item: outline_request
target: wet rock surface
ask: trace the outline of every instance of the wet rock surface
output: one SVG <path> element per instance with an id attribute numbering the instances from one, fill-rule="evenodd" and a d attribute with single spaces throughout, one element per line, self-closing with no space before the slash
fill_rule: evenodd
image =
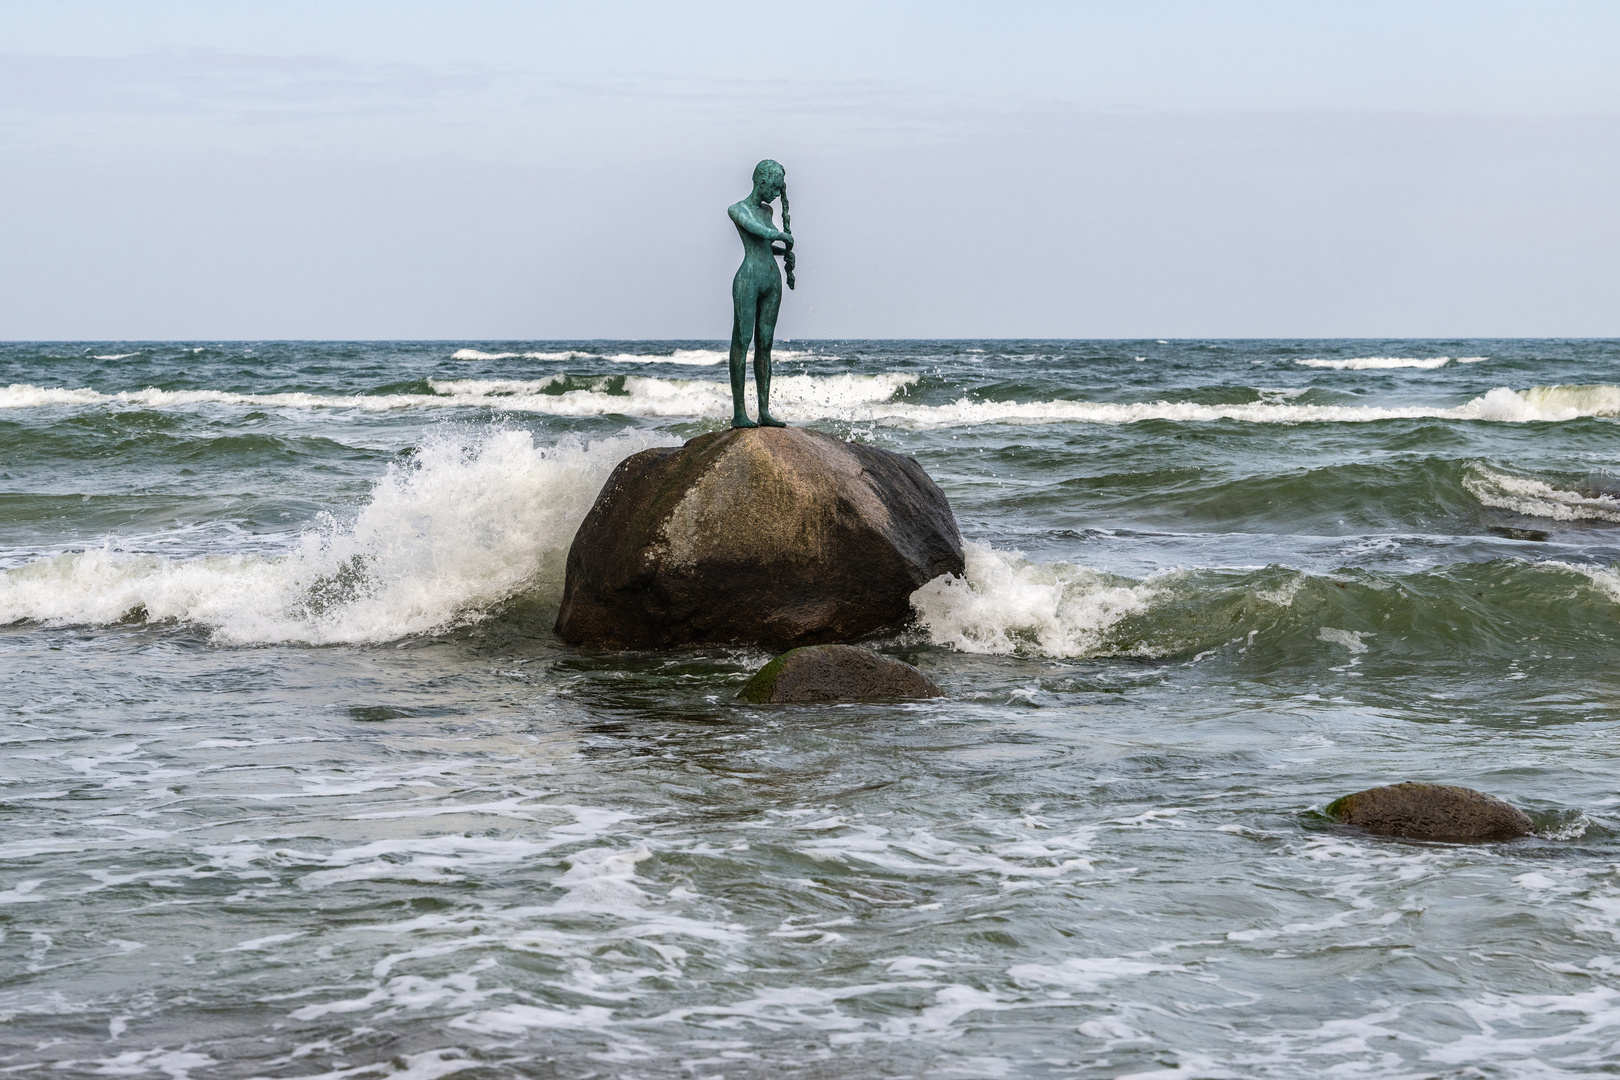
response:
<path id="1" fill-rule="evenodd" d="M 1479 841 L 1511 839 L 1532 834 L 1533 824 L 1527 815 L 1502 799 L 1464 787 L 1409 782 L 1370 789 L 1340 798 L 1326 807 L 1326 813 L 1340 821 L 1382 835 L 1428 840 Z"/>
<path id="2" fill-rule="evenodd" d="M 755 703 L 825 702 L 940 697 L 944 692 L 926 675 L 914 666 L 861 647 L 842 645 L 822 645 L 793 649 L 772 660 L 753 676 L 738 695 L 741 699 Z"/>
<path id="3" fill-rule="evenodd" d="M 556 631 L 569 644 L 610 648 L 672 648 L 702 644 L 748 643 L 777 648 L 854 640 L 902 627 L 911 617 L 909 597 L 920 585 L 942 574 L 963 572 L 961 536 L 946 498 L 913 458 L 798 428 L 755 428 L 702 435 L 677 448 L 652 449 L 630 456 L 614 470 L 572 542 Z"/>

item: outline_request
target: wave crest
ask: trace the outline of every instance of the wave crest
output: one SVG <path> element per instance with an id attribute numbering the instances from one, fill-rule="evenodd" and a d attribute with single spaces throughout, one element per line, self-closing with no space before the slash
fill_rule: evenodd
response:
<path id="1" fill-rule="evenodd" d="M 977 543 L 968 544 L 964 576 L 936 578 L 912 594 L 918 624 L 932 643 L 965 652 L 1075 659 L 1111 657 L 1200 660 L 1216 652 L 1248 656 L 1260 665 L 1341 660 L 1329 647 L 1348 649 L 1353 654 L 1430 655 L 1451 660 L 1460 655 L 1522 657 L 1527 639 L 1587 648 L 1594 640 L 1615 641 L 1615 604 L 1620 604 L 1620 571 L 1613 566 L 1513 559 L 1461 564 L 1406 575 L 1343 571 L 1323 576 L 1277 565 L 1254 570 L 1175 571 L 1136 581 L 1061 562 L 1039 563 Z"/>
<path id="2" fill-rule="evenodd" d="M 715 366 L 729 359 L 729 350 L 697 349 L 674 349 L 671 353 L 651 354 L 620 353 L 604 355 L 578 350 L 568 350 L 556 352 L 486 352 L 471 348 L 461 348 L 451 354 L 451 359 L 464 361 L 518 359 L 553 360 L 586 359 L 604 359 L 616 363 L 667 364 L 690 366 Z M 796 359 L 810 354 L 804 352 L 786 349 L 775 349 L 772 356 L 777 360 Z"/>
<path id="3" fill-rule="evenodd" d="M 591 358 L 593 354 L 577 350 L 568 350 L 556 352 L 509 352 L 491 353 L 471 348 L 461 348 L 451 354 L 451 359 L 466 361 L 512 359 L 518 358 L 544 360 L 563 360 L 581 358 Z"/>
<path id="4" fill-rule="evenodd" d="M 585 378 L 556 374 L 532 380 L 428 379 L 425 385 L 432 393 L 387 393 L 348 395 L 324 395 L 301 392 L 255 394 L 212 390 L 164 390 L 156 388 L 107 394 L 86 388 L 48 388 L 19 383 L 0 390 L 0 409 L 98 405 L 161 409 L 206 405 L 249 406 L 260 408 L 350 408 L 373 412 L 412 408 L 477 407 L 509 412 L 528 412 L 564 416 L 614 415 L 681 418 L 730 415 L 731 405 L 730 384 L 708 379 L 668 379 L 634 374 Z M 844 373 L 830 376 L 778 375 L 773 379 L 773 404 L 784 418 L 798 423 L 852 414 L 864 406 L 885 402 L 918 381 L 918 375 L 902 373 L 869 375 Z"/>
<path id="5" fill-rule="evenodd" d="M 1587 495 L 1559 488 L 1541 480 L 1508 474 L 1474 463 L 1462 482 L 1463 487 L 1483 505 L 1510 510 L 1522 514 L 1563 521 L 1590 520 L 1620 522 L 1620 498 L 1607 494 Z"/>
<path id="6" fill-rule="evenodd" d="M 446 430 L 429 437 L 405 465 L 391 467 L 351 523 L 331 521 L 302 535 L 295 550 L 282 557 L 239 555 L 176 559 L 104 548 L 59 554 L 0 573 L 0 624 L 26 620 L 62 624 L 109 624 L 129 618 L 197 624 L 227 643 L 299 642 L 313 644 L 381 642 L 474 622 L 514 595 L 532 592 L 553 603 L 560 594 L 567 547 L 609 473 L 625 457 L 641 449 L 680 441 L 666 435 L 626 435 L 587 444 L 574 439 L 552 447 L 536 447 L 528 432 L 490 427 L 476 432 Z"/>
<path id="7" fill-rule="evenodd" d="M 1406 368 L 1425 369 L 1437 369 L 1449 363 L 1450 357 L 1419 358 L 1383 357 L 1364 357 L 1362 358 L 1334 359 L 1311 358 L 1295 360 L 1296 365 L 1315 368 L 1338 370 L 1381 370 Z M 1466 358 L 1458 361 L 1465 362 L 1484 358 Z"/>
<path id="8" fill-rule="evenodd" d="M 1584 417 L 1620 417 L 1620 385 L 1537 386 L 1520 391 L 1499 387 L 1460 406 L 1356 406 L 1296 404 L 1275 400 L 1278 394 L 1265 390 L 1263 400 L 1241 404 L 1207 404 L 1194 402 L 998 401 L 967 397 L 939 405 L 916 404 L 904 398 L 920 376 L 892 372 L 879 374 L 779 375 L 773 380 L 773 404 L 781 418 L 797 423 L 832 420 L 926 429 L 984 424 L 1129 423 L 1151 420 L 1182 422 L 1236 421 L 1254 423 L 1362 423 L 1396 419 L 1445 419 L 1508 422 L 1561 422 Z M 730 384 L 712 379 L 672 379 L 640 375 L 588 377 L 555 374 L 532 380 L 455 379 L 426 381 L 432 392 L 325 395 L 299 392 L 256 394 L 211 390 L 163 390 L 155 388 L 106 394 L 87 388 L 49 388 L 17 383 L 0 390 L 0 409 L 54 406 L 121 406 L 161 409 L 206 404 L 294 408 L 349 408 L 373 411 L 426 407 L 471 407 L 566 416 L 723 417 L 731 412 Z"/>
<path id="9" fill-rule="evenodd" d="M 935 644 L 951 646 L 965 652 L 1070 657 L 1093 655 L 1105 647 L 1105 632 L 1128 616 L 1145 612 L 1158 591 L 1150 584 L 1132 582 L 1067 563 L 1035 563 L 1019 552 L 1001 552 L 979 542 L 965 544 L 965 571 L 962 577 L 943 575 L 923 585 L 910 598 L 919 623 Z"/>

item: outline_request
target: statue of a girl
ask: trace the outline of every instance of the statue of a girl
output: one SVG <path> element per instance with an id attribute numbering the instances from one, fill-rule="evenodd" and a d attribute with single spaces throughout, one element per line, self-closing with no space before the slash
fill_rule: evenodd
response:
<path id="1" fill-rule="evenodd" d="M 745 249 L 745 258 L 733 280 L 734 319 L 729 361 L 734 410 L 731 428 L 786 426 L 768 412 L 771 371 L 771 351 L 782 294 L 782 280 L 774 257 L 783 255 L 789 289 L 795 287 L 793 246 L 784 168 L 774 160 L 763 160 L 754 169 L 752 193 L 727 211 L 737 228 Z M 748 418 L 744 403 L 747 351 L 750 338 L 754 341 L 754 366 L 759 408 L 758 423 Z M 772 201 L 781 197 L 784 227 L 779 230 L 774 226 Z M 782 249 L 771 246 L 780 240 Z"/>

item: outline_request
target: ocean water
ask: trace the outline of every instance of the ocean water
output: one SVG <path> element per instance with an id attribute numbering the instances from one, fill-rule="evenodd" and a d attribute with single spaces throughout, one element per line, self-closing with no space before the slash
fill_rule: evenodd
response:
<path id="1" fill-rule="evenodd" d="M 718 429 L 728 404 L 722 353 L 706 342 L 53 343 L 0 345 L 0 1074 L 23 1077 L 603 1077 L 1582 1077 L 1620 1072 L 1620 346 L 1600 341 L 1145 341 L 788 342 L 777 359 L 779 416 L 915 456 L 948 494 L 969 544 L 967 575 L 918 590 L 915 626 L 875 647 L 919 665 L 949 692 L 938 702 L 827 707 L 747 707 L 733 695 L 767 654 L 747 647 L 655 655 L 572 651 L 551 635 L 568 541 L 609 470 L 628 453 Z M 1338 795 L 1402 778 L 1466 784 L 1512 799 L 1539 823 L 1537 838 L 1479 847 L 1397 841 L 1351 833 L 1320 813 Z"/>

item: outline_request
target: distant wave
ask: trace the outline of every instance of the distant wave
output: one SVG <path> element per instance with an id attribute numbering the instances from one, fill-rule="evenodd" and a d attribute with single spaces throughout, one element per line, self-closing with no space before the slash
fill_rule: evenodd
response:
<path id="1" fill-rule="evenodd" d="M 112 405 L 158 409 L 205 405 L 299 408 L 348 408 L 372 411 L 425 407 L 477 407 L 568 416 L 617 415 L 663 417 L 730 415 L 730 383 L 626 375 L 585 378 L 559 374 L 533 380 L 426 380 L 430 393 L 327 395 L 300 393 L 249 394 L 210 390 L 171 391 L 152 388 L 108 394 L 84 388 L 45 388 L 17 383 L 0 391 L 0 408 Z M 831 376 L 779 375 L 773 380 L 773 402 L 784 416 L 799 420 L 834 417 L 865 404 L 883 402 L 917 381 L 916 374 L 842 375 Z"/>
<path id="2" fill-rule="evenodd" d="M 1620 416 L 1620 386 L 1572 386 L 1568 387 L 1535 387 L 1522 392 L 1500 387 L 1457 407 L 1398 407 L 1302 405 L 1267 402 L 1213 405 L 1159 401 L 1150 403 L 1111 403 L 1076 401 L 1020 402 L 989 402 L 964 398 L 952 404 L 928 406 L 889 402 L 873 407 L 851 409 L 843 418 L 921 428 L 991 424 L 1078 422 L 1122 424 L 1150 420 L 1192 422 L 1230 420 L 1258 423 L 1360 423 L 1394 419 L 1432 418 L 1508 422 L 1565 421 L 1585 416 Z"/>
<path id="3" fill-rule="evenodd" d="M 562 360 L 593 357 L 590 353 L 574 350 L 558 352 L 514 352 L 490 353 L 470 348 L 463 348 L 453 352 L 450 359 L 467 361 L 476 360 L 494 360 L 520 358 L 546 360 Z"/>
<path id="4" fill-rule="evenodd" d="M 1197 422 L 1228 420 L 1256 423 L 1359 423 L 1393 419 L 1431 418 L 1507 422 L 1559 422 L 1585 417 L 1620 417 L 1620 385 L 1539 386 L 1520 391 L 1499 387 L 1462 405 L 1393 407 L 1291 404 L 1273 399 L 1243 404 L 1204 404 L 1191 402 L 989 401 L 967 397 L 939 405 L 914 404 L 904 398 L 919 378 L 914 374 L 889 373 L 874 375 L 778 375 L 773 383 L 773 411 L 790 422 L 838 420 L 922 429 L 986 424 L 1129 423 L 1150 420 Z M 426 380 L 430 393 L 389 393 L 350 395 L 295 393 L 249 394 L 210 390 L 169 391 L 152 388 L 108 394 L 86 388 L 50 388 L 17 383 L 0 391 L 0 409 L 57 406 L 117 406 L 159 409 L 206 405 L 296 408 L 348 408 L 372 411 L 413 408 L 469 407 L 570 416 L 624 415 L 660 418 L 724 416 L 731 408 L 729 384 L 711 379 L 672 379 L 633 375 L 588 378 L 559 374 L 533 380 Z"/>
<path id="5" fill-rule="evenodd" d="M 729 360 L 729 353 L 725 351 L 702 349 L 678 349 L 666 354 L 642 354 L 622 353 L 603 355 L 576 350 L 557 352 L 512 352 L 490 353 L 470 348 L 463 348 L 452 353 L 451 360 L 492 360 L 511 359 L 564 360 L 581 358 L 602 359 L 618 363 L 637 364 L 669 364 L 689 366 L 714 366 Z M 798 358 L 809 354 L 793 350 L 775 349 L 772 358 L 780 360 Z"/>
<path id="6" fill-rule="evenodd" d="M 651 355 L 620 353 L 603 358 L 618 363 L 670 364 L 694 366 L 714 366 L 729 360 L 729 351 L 699 350 L 677 350 L 667 355 Z M 774 361 L 792 360 L 812 355 L 807 352 L 778 348 L 773 350 L 772 356 Z"/>
<path id="7" fill-rule="evenodd" d="M 1341 370 L 1381 370 L 1407 368 L 1424 369 L 1437 369 L 1450 363 L 1469 364 L 1484 362 L 1490 358 L 1483 356 L 1450 358 L 1446 357 L 1425 358 L 1371 357 L 1340 359 L 1313 358 L 1296 360 L 1297 365 L 1308 367 Z"/>
<path id="8" fill-rule="evenodd" d="M 622 353 L 606 357 L 606 359 L 620 363 L 640 363 L 671 364 L 693 366 L 713 366 L 729 360 L 729 353 L 716 350 L 693 349 L 695 350 L 677 350 L 667 355 L 646 355 Z M 775 350 L 772 355 L 776 359 L 782 359 L 794 355 L 782 350 Z"/>
<path id="9" fill-rule="evenodd" d="M 1372 357 L 1333 359 L 1314 358 L 1295 360 L 1296 365 L 1308 367 L 1341 370 L 1375 370 L 1409 368 L 1432 369 L 1443 367 L 1450 362 L 1450 357 L 1423 358 Z"/>

